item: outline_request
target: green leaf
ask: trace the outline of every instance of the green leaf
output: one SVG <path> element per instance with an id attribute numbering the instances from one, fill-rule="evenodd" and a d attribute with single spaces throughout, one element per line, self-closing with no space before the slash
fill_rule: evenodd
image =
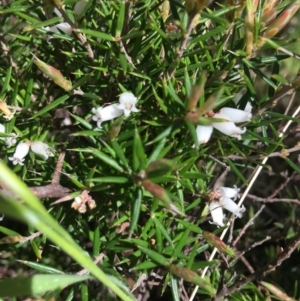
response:
<path id="1" fill-rule="evenodd" d="M 42 116 L 49 111 L 55 108 L 66 101 L 69 97 L 69 95 L 64 95 L 53 101 L 48 105 L 46 106 L 36 113 L 30 118 L 28 119 L 34 119 L 40 116 Z"/>
<path id="2" fill-rule="evenodd" d="M 94 155 L 95 157 L 99 159 L 105 163 L 109 165 L 118 171 L 123 172 L 123 168 L 113 159 L 107 155 L 100 151 L 96 149 L 88 148 L 83 149 L 77 148 L 76 149 L 72 149 L 73 151 L 85 153 L 90 153 Z"/>
<path id="3" fill-rule="evenodd" d="M 141 209 L 141 205 L 143 196 L 143 192 L 141 188 L 142 187 L 136 187 L 135 190 L 134 194 L 134 198 L 132 199 L 131 212 L 130 232 L 130 238 L 132 234 L 137 227 L 138 222 L 140 214 Z"/>
<path id="4" fill-rule="evenodd" d="M 88 29 L 75 29 L 74 31 L 78 32 L 79 33 L 83 33 L 87 35 L 88 36 L 94 37 L 109 41 L 115 41 L 115 38 L 112 36 L 99 30 L 99 31 L 92 30 Z"/>
<path id="5" fill-rule="evenodd" d="M 19 260 L 17 261 L 41 273 L 52 274 L 63 274 L 65 273 L 61 271 L 52 267 L 35 262 L 32 262 L 23 260 Z"/>
<path id="6" fill-rule="evenodd" d="M 155 251 L 139 245 L 137 247 L 145 254 L 154 261 L 163 266 L 168 266 L 170 261 L 163 256 L 157 252 Z"/>
<path id="7" fill-rule="evenodd" d="M 13 192 L 16 197 L 23 201 L 22 203 L 7 196 L 0 193 L 0 212 L 2 212 L 6 215 L 26 223 L 40 231 L 41 231 L 52 241 L 81 265 L 93 274 L 96 278 L 113 291 L 124 301 L 131 301 L 135 299 L 127 293 L 124 293 L 118 286 L 111 282 L 107 276 L 94 263 L 72 238 L 47 211 L 42 204 L 28 188 L 4 163 L 0 161 L 0 180 L 6 188 Z"/>
<path id="8" fill-rule="evenodd" d="M 38 275 L 24 277 L 20 277 L 12 279 L 0 279 L 0 297 L 16 297 L 28 295 L 42 295 L 50 291 L 57 290 L 61 290 L 67 286 L 75 283 L 91 279 L 93 278 L 89 276 L 73 275 L 52 275 L 36 274 Z"/>
<path id="9" fill-rule="evenodd" d="M 137 171 L 145 169 L 146 165 L 146 160 L 145 153 L 142 141 L 140 137 L 139 133 L 136 128 L 135 132 L 133 150 L 133 167 L 134 171 Z"/>

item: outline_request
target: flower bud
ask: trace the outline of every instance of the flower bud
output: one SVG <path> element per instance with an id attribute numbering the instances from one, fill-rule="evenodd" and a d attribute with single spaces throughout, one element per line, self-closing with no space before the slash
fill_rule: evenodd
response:
<path id="1" fill-rule="evenodd" d="M 67 91 L 69 91 L 72 89 L 72 85 L 70 81 L 69 81 L 63 76 L 61 72 L 52 66 L 47 64 L 41 60 L 39 59 L 34 55 L 33 54 L 34 58 L 34 61 L 33 61 L 42 72 L 52 80 L 53 80 L 55 84 L 56 84 L 62 88 Z"/>
<path id="2" fill-rule="evenodd" d="M 207 279 L 202 278 L 195 272 L 187 268 L 179 266 L 180 265 L 171 264 L 169 267 L 171 273 L 179 277 L 188 282 L 194 283 L 211 295 L 215 295 L 215 290 L 211 284 L 211 283 L 206 280 Z"/>
<path id="3" fill-rule="evenodd" d="M 213 247 L 217 248 L 220 253 L 224 253 L 227 254 L 233 258 L 237 257 L 236 256 L 234 251 L 228 246 L 218 237 L 211 233 L 206 231 L 202 231 L 203 236 Z"/>
<path id="4" fill-rule="evenodd" d="M 300 5 L 299 1 L 296 1 L 296 2 L 288 6 L 266 29 L 262 36 L 262 38 L 270 38 L 276 35 L 279 31 L 283 29 L 299 9 Z"/>
<path id="5" fill-rule="evenodd" d="M 47 161 L 48 157 L 53 157 L 54 155 L 51 151 L 48 145 L 47 144 L 40 141 L 36 141 L 32 143 L 31 144 L 31 149 L 34 153 L 45 157 L 43 158 Z"/>
<path id="6" fill-rule="evenodd" d="M 173 162 L 171 160 L 163 159 L 159 159 L 149 163 L 145 171 L 148 178 L 162 176 L 169 172 L 171 172 L 174 168 L 175 167 Z"/>
<path id="7" fill-rule="evenodd" d="M 184 215 L 172 202 L 169 196 L 165 190 L 160 186 L 159 185 L 154 183 L 147 179 L 143 179 L 145 180 L 142 180 L 142 184 L 145 190 L 149 192 L 156 198 L 160 200 L 166 208 L 170 209 L 171 211 L 177 214 Z"/>

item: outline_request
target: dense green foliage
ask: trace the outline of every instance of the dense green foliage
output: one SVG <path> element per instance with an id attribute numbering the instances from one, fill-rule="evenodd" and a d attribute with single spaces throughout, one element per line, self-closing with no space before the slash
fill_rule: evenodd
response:
<path id="1" fill-rule="evenodd" d="M 299 1 L 223 1 L 219 2 L 170 0 L 110 1 L 87 0 L 87 5 L 78 12 L 75 7 L 76 1 L 20 1 L 3 1 L 0 10 L 0 40 L 2 51 L 0 59 L 0 122 L 5 128 L 0 135 L 0 210 L 5 216 L 1 222 L 0 297 L 39 296 L 47 300 L 180 300 L 217 300 L 228 294 L 221 289 L 229 288 L 269 263 L 274 264 L 281 251 L 299 232 L 299 183 L 298 134 L 299 111 L 296 95 L 300 82 L 297 72 L 299 56 L 285 48 L 288 43 L 288 23 L 300 6 Z M 229 294 L 228 300 L 271 300 L 269 296 L 274 295 L 280 300 L 299 298 L 299 256 L 294 250 L 275 272 L 255 276 L 250 282 Z M 221 200 L 219 187 L 240 187 L 240 195 L 246 209 L 241 219 L 234 219 L 227 210 L 223 228 L 211 223 L 210 203 Z M 217 113 L 225 107 L 250 110 L 252 106 L 252 118 L 242 121 L 236 134 L 225 134 L 217 130 L 232 121 Z M 119 113 L 119 96 L 128 91 L 137 98 L 136 109 Z M 214 128 L 211 138 L 199 143 L 198 125 Z M 27 155 L 22 165 L 14 161 L 16 147 L 21 141 Z M 47 155 L 39 155 L 32 144 L 41 140 L 51 148 Z M 106 118 L 92 108 L 110 108 L 117 118 Z M 70 32 L 46 29 L 63 22 Z M 17 138 L 17 144 L 9 146 L 8 137 Z M 99 128 L 100 114 L 103 122 Z"/>

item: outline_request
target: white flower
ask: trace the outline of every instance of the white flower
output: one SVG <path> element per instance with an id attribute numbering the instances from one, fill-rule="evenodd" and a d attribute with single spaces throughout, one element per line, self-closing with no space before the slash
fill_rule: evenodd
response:
<path id="1" fill-rule="evenodd" d="M 77 1 L 74 7 L 74 11 L 77 16 L 78 16 L 82 13 L 85 8 L 87 4 L 87 2 L 83 0 L 84 1 Z"/>
<path id="2" fill-rule="evenodd" d="M 224 226 L 223 217 L 224 219 L 223 213 L 223 209 L 225 209 L 235 214 L 235 216 L 240 218 L 242 217 L 242 213 L 246 210 L 244 206 L 240 207 L 234 202 L 239 196 L 239 189 L 236 187 L 232 188 L 226 187 L 220 187 L 219 189 L 211 193 L 212 201 L 211 201 L 209 206 L 211 215 L 213 220 L 212 224 L 215 224 L 222 227 Z"/>
<path id="3" fill-rule="evenodd" d="M 30 143 L 26 142 L 22 142 L 17 145 L 14 155 L 11 157 L 7 158 L 15 165 L 17 164 L 24 165 L 23 162 L 26 155 L 28 154 L 30 146 L 29 147 Z"/>
<path id="4" fill-rule="evenodd" d="M 128 117 L 131 111 L 132 112 L 137 112 L 139 111 L 135 106 L 137 102 L 137 98 L 130 92 L 125 92 L 121 94 L 120 95 L 118 108 L 124 110 L 124 113 L 125 117 Z"/>
<path id="5" fill-rule="evenodd" d="M 9 148 L 15 144 L 16 144 L 17 140 L 16 137 L 17 139 L 17 134 L 13 133 L 10 133 L 11 137 L 0 137 L 0 141 L 1 140 L 5 141 L 8 148 Z M 1 124 L 0 125 L 0 133 L 5 133 L 5 126 Z"/>
<path id="6" fill-rule="evenodd" d="M 94 108 L 92 109 L 92 113 L 95 114 L 92 118 L 92 120 L 96 121 L 99 128 L 102 128 L 102 122 L 106 121 L 111 120 L 120 116 L 123 114 L 123 110 L 119 109 L 117 104 L 113 104 L 102 108 L 104 107 Z"/>
<path id="7" fill-rule="evenodd" d="M 219 189 L 221 196 L 220 200 L 219 201 L 220 205 L 225 209 L 235 214 L 237 218 L 238 217 L 240 218 L 242 217 L 242 213 L 246 210 L 244 206 L 240 207 L 231 199 L 237 200 L 235 199 L 239 197 L 239 189 L 235 188 L 221 187 Z"/>
<path id="8" fill-rule="evenodd" d="M 252 117 L 252 114 L 253 113 L 242 110 L 232 108 L 224 107 L 219 112 L 214 115 L 214 118 L 223 118 L 235 123 L 246 122 L 250 121 Z"/>
<path id="9" fill-rule="evenodd" d="M 251 120 L 252 116 L 251 112 L 232 108 L 223 108 L 217 113 L 212 117 L 216 118 L 220 118 L 228 121 L 222 122 L 215 122 L 210 125 L 197 125 L 196 129 L 198 144 L 206 143 L 210 138 L 214 128 L 218 130 L 228 136 L 236 138 L 239 140 L 241 139 L 241 135 L 246 132 L 246 128 L 241 128 L 235 125 L 235 123 L 246 122 Z M 247 110 L 252 110 L 248 106 Z"/>
<path id="10" fill-rule="evenodd" d="M 219 202 L 211 202 L 209 205 L 210 212 L 213 220 L 211 223 L 221 227 L 225 226 L 223 221 L 224 217 L 223 211 L 222 207 Z"/>
<path id="11" fill-rule="evenodd" d="M 51 151 L 48 145 L 47 144 L 40 141 L 36 141 L 32 143 L 31 144 L 31 149 L 34 153 L 45 157 L 43 158 L 46 160 L 50 157 L 54 156 L 54 155 Z"/>

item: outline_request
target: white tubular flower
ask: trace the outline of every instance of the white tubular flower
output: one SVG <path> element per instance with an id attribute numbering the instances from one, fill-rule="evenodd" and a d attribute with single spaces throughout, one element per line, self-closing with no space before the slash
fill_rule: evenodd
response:
<path id="1" fill-rule="evenodd" d="M 246 210 L 244 206 L 240 207 L 231 199 L 227 197 L 221 197 L 220 202 L 219 200 L 220 206 L 221 206 L 225 209 L 231 212 L 236 215 L 236 217 L 242 218 L 242 213 Z"/>
<path id="2" fill-rule="evenodd" d="M 239 190 L 236 186 L 233 188 L 225 187 L 221 187 L 220 186 L 219 191 L 221 195 L 219 202 L 222 207 L 227 210 L 235 214 L 237 218 L 238 217 L 240 218 L 242 217 L 242 213 L 246 210 L 244 206 L 240 207 L 234 202 L 239 196 Z"/>
<path id="3" fill-rule="evenodd" d="M 120 116 L 123 114 L 123 110 L 119 109 L 117 104 L 113 104 L 102 108 L 104 107 L 94 108 L 92 109 L 92 113 L 95 114 L 92 118 L 92 120 L 96 121 L 99 128 L 102 128 L 102 122 L 106 121 L 111 120 Z"/>
<path id="4" fill-rule="evenodd" d="M 137 102 L 137 98 L 130 92 L 125 92 L 121 94 L 120 95 L 119 101 L 120 103 L 118 106 L 119 109 L 124 110 L 124 113 L 125 117 L 128 117 L 131 111 L 132 112 L 137 112 L 139 111 L 135 106 Z"/>
<path id="5" fill-rule="evenodd" d="M 233 122 L 229 121 L 227 122 L 217 122 L 212 124 L 212 126 L 221 132 L 228 136 L 238 138 L 236 139 L 241 140 L 241 135 L 245 133 L 246 132 L 246 128 L 241 128 L 236 126 Z"/>
<path id="6" fill-rule="evenodd" d="M 209 207 L 213 222 L 210 223 L 217 225 L 218 227 L 222 227 L 225 226 L 223 221 L 224 217 L 222 206 L 220 203 L 216 202 L 211 202 L 209 205 Z"/>
<path id="7" fill-rule="evenodd" d="M 30 146 L 30 143 L 26 142 L 22 142 L 17 145 L 14 155 L 11 157 L 7 158 L 15 165 L 17 164 L 22 165 L 24 165 L 23 162 L 26 155 L 28 154 Z"/>
<path id="8" fill-rule="evenodd" d="M 84 1 L 80 1 L 76 2 L 75 6 L 74 7 L 74 11 L 77 16 L 78 16 L 82 13 L 85 8 L 87 4 L 87 2 L 83 0 Z"/>
<path id="9" fill-rule="evenodd" d="M 50 157 L 54 156 L 54 155 L 51 151 L 48 145 L 47 144 L 40 141 L 36 141 L 32 143 L 31 144 L 31 149 L 34 153 L 45 157 L 43 158 L 46 160 Z"/>
<path id="10" fill-rule="evenodd" d="M 197 136 L 198 140 L 198 144 L 206 143 L 210 139 L 213 129 L 214 128 L 218 130 L 228 136 L 236 138 L 241 141 L 241 135 L 246 132 L 246 128 L 242 128 L 235 125 L 235 123 L 246 122 L 250 121 L 252 117 L 251 109 L 252 109 L 251 105 L 247 105 L 247 110 L 242 110 L 231 108 L 226 107 L 221 109 L 218 113 L 214 114 L 213 118 L 220 118 L 228 121 L 222 122 L 215 122 L 210 125 L 198 125 L 196 129 Z"/>
<path id="11" fill-rule="evenodd" d="M 250 121 L 252 117 L 252 116 L 251 112 L 249 112 L 242 110 L 232 108 L 224 107 L 219 112 L 214 115 L 214 118 L 223 118 L 227 119 L 227 120 L 235 123 L 246 122 Z"/>
<path id="12" fill-rule="evenodd" d="M 196 127 L 196 131 L 198 143 L 199 144 L 207 143 L 210 138 L 213 131 L 213 126 L 211 125 L 199 125 Z"/>

